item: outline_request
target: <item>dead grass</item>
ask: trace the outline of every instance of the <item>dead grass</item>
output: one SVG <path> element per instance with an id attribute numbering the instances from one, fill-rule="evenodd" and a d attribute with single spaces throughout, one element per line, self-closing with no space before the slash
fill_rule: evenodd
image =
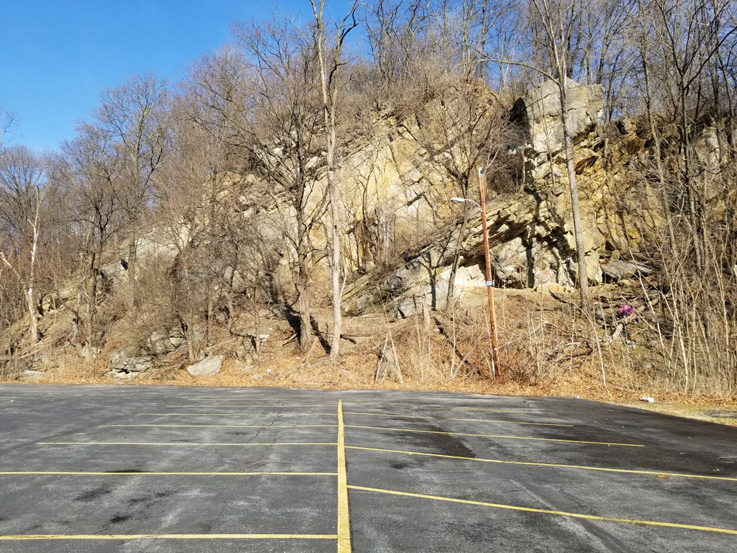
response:
<path id="1" fill-rule="evenodd" d="M 475 298 L 468 298 L 453 312 L 436 312 L 402 320 L 393 320 L 380 314 L 349 319 L 346 326 L 353 338 L 345 343 L 345 352 L 339 364 L 331 364 L 323 347 L 318 344 L 308 358 L 296 348 L 291 329 L 275 318 L 266 322 L 270 327 L 270 336 L 253 364 L 235 346 L 241 342 L 232 338 L 222 329 L 210 353 L 224 354 L 225 360 L 219 374 L 209 377 L 192 377 L 187 373 L 184 353 L 176 352 L 139 377 L 124 382 L 107 377 L 106 356 L 102 355 L 94 363 L 83 364 L 73 350 L 60 355 L 56 367 L 41 375 L 34 375 L 34 383 L 71 384 L 116 384 L 232 387 L 273 387 L 327 389 L 372 389 L 434 391 L 500 395 L 573 397 L 639 407 L 671 414 L 736 425 L 737 419 L 730 419 L 731 411 L 737 413 L 737 399 L 689 395 L 676 391 L 658 374 L 657 363 L 639 328 L 632 328 L 629 336 L 636 341 L 632 346 L 621 340 L 608 344 L 605 340 L 607 331 L 580 317 L 571 298 L 555 298 L 548 294 L 510 290 L 497 293 L 499 334 L 504 377 L 501 381 L 491 378 L 487 330 L 488 322 L 485 306 Z M 377 380 L 377 366 L 388 335 L 396 346 L 400 379 L 393 373 Z M 643 395 L 653 396 L 657 402 L 651 405 L 639 401 Z M 18 381 L 18 374 L 5 376 L 5 380 Z M 602 351 L 599 357 L 596 339 Z"/>

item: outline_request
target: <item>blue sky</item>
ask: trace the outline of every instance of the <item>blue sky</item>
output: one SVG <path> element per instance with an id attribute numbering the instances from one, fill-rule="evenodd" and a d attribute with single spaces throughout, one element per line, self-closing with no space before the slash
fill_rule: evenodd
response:
<path id="1" fill-rule="evenodd" d="M 234 21 L 266 20 L 275 12 L 312 17 L 309 0 L 79 0 L 0 0 L 0 107 L 14 113 L 16 122 L 5 138 L 5 146 L 24 144 L 40 151 L 55 149 L 62 140 L 73 138 L 76 123 L 88 117 L 97 105 L 101 91 L 120 85 L 132 74 L 153 72 L 172 82 L 179 80 L 190 63 L 202 55 L 215 50 L 230 38 L 229 24 Z M 346 5 L 345 0 L 328 0 L 328 7 L 337 12 Z"/>

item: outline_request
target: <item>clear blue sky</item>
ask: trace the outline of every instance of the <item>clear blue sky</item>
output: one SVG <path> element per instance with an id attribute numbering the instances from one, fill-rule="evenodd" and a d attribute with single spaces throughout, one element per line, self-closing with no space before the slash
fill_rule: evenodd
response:
<path id="1" fill-rule="evenodd" d="M 230 38 L 229 25 L 232 21 L 268 20 L 276 10 L 284 14 L 302 14 L 303 18 L 312 16 L 308 0 L 0 0 L 0 107 L 14 113 L 17 122 L 5 138 L 5 146 L 24 144 L 40 151 L 55 149 L 62 140 L 73 138 L 76 123 L 88 117 L 97 105 L 101 91 L 120 85 L 131 74 L 153 72 L 172 82 L 179 80 L 190 63 L 202 55 L 215 50 Z M 345 0 L 328 0 L 328 7 L 337 14 L 347 4 Z"/>

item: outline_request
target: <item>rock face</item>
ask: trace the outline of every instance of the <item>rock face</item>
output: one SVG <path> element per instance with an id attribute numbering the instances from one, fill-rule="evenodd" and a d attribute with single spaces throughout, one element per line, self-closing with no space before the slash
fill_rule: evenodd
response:
<path id="1" fill-rule="evenodd" d="M 512 111 L 512 115 L 527 131 L 533 156 L 540 155 L 553 155 L 563 150 L 563 127 L 561 121 L 561 107 L 558 83 L 547 81 L 534 87 L 523 97 L 517 101 Z M 598 123 L 603 113 L 604 101 L 604 92 L 601 85 L 583 86 L 569 79 L 567 93 L 569 130 L 572 137 L 580 137 Z"/>
<path id="2" fill-rule="evenodd" d="M 153 366 L 155 358 L 138 345 L 129 345 L 118 350 L 111 356 L 109 368 L 111 376 L 118 378 L 132 378 L 138 376 L 139 373 L 144 372 Z"/>
<path id="3" fill-rule="evenodd" d="M 525 163 L 525 189 L 517 195 L 487 199 L 487 218 L 494 286 L 521 288 L 561 289 L 575 286 L 577 279 L 576 246 L 573 228 L 557 84 L 548 82 L 537 86 L 515 104 L 511 117 L 522 129 L 524 140 L 517 148 Z M 597 283 L 603 280 L 601 260 L 620 250 L 624 251 L 637 244 L 648 229 L 636 223 L 631 215 L 646 206 L 660 205 L 648 187 L 636 187 L 627 167 L 645 145 L 632 121 L 608 130 L 608 135 L 597 125 L 603 109 L 603 92 L 601 86 L 583 86 L 573 82 L 568 92 L 568 114 L 574 145 L 574 162 L 579 190 L 589 282 Z M 458 226 L 428 240 L 425 246 L 402 254 L 406 262 L 389 274 L 359 279 L 346 292 L 346 309 L 353 314 L 362 313 L 379 304 L 391 306 L 397 314 L 406 316 L 416 312 L 423 303 L 435 307 L 444 306 L 452 259 L 457 250 L 462 254 L 454 290 L 465 298 L 484 289 L 481 219 L 478 213 L 470 222 L 471 230 L 462 238 Z M 623 278 L 632 269 L 609 264 L 609 278 Z M 651 220 L 644 225 L 658 226 L 657 215 L 652 211 Z"/>
<path id="4" fill-rule="evenodd" d="M 651 273 L 652 269 L 642 264 L 624 261 L 622 260 L 611 260 L 606 263 L 602 264 L 601 268 L 604 275 L 613 281 L 617 281 L 632 277 L 637 274 L 647 275 Z"/>
<path id="5" fill-rule="evenodd" d="M 222 365 L 223 357 L 219 355 L 212 356 L 209 356 L 195 364 L 188 367 L 187 372 L 192 376 L 211 376 L 218 373 L 220 370 Z"/>
<path id="6" fill-rule="evenodd" d="M 174 351 L 186 342 L 180 331 L 176 329 L 160 329 L 152 332 L 146 340 L 139 344 L 126 345 L 113 353 L 110 358 L 109 367 L 109 375 L 115 378 L 122 379 L 134 378 L 151 368 L 157 359 Z"/>

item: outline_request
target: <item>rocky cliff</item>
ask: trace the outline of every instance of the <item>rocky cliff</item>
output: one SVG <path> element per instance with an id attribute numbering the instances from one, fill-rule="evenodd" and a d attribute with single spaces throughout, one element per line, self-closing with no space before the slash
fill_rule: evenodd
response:
<path id="1" fill-rule="evenodd" d="M 428 307 L 444 306 L 454 260 L 458 259 L 454 294 L 469 301 L 484 298 L 483 247 L 479 211 L 463 212 L 450 202 L 464 173 L 473 177 L 466 183 L 469 198 L 478 199 L 472 159 L 462 147 L 464 137 L 474 129 L 458 124 L 440 129 L 437 117 L 453 121 L 468 120 L 468 100 L 429 99 L 421 114 L 399 116 L 388 113 L 378 114 L 367 132 L 355 135 L 344 147 L 336 180 L 342 187 L 346 264 L 351 274 L 343 296 L 347 315 L 362 315 L 378 309 L 403 317 Z M 497 186 L 497 174 L 488 173 L 489 189 L 498 191 L 486 200 L 494 280 L 497 287 L 562 290 L 574 287 L 577 271 L 557 90 L 553 83 L 544 83 L 532 89 L 503 114 L 512 138 L 501 154 L 504 167 L 518 168 L 514 188 Z M 573 85 L 569 95 L 569 106 L 590 283 L 614 280 L 650 270 L 633 257 L 661 226 L 660 205 L 641 172 L 641 165 L 649 154 L 648 134 L 633 120 L 606 126 L 600 124 L 603 102 L 602 87 Z M 115 307 L 101 298 L 113 339 L 97 355 L 112 375 L 134 377 L 165 359 L 173 359 L 202 329 L 189 327 L 189 336 L 173 320 L 153 322 L 140 313 L 125 328 L 116 322 Z M 235 179 L 230 190 L 223 191 L 221 199 L 259 238 L 258 247 L 272 257 L 270 277 L 282 298 L 293 296 L 297 281 L 286 267 L 292 250 L 270 231 L 290 210 L 277 205 L 254 207 Z M 76 321 L 73 305 L 76 285 L 42 298 L 40 329 L 49 339 L 26 354 L 26 367 L 48 366 L 55 348 L 71 347 Z M 184 243 L 191 241 L 195 230 L 185 225 L 172 234 L 154 228 L 137 241 L 139 263 L 144 273 L 147 260 L 175 269 Z M 128 276 L 116 253 L 111 251 L 100 276 L 111 289 L 124 285 Z M 250 294 L 237 271 L 220 258 L 216 262 L 237 293 Z M 500 102 L 489 91 L 479 90 L 474 107 L 487 117 Z M 263 334 L 257 322 L 239 334 L 257 355 Z M 314 225 L 311 245 L 318 251 L 325 245 L 324 226 Z M 452 129 L 452 145 L 447 148 L 436 134 Z M 702 141 L 704 156 L 715 155 L 707 133 Z M 314 279 L 319 282 L 328 267 L 318 259 Z M 249 174 L 239 180 L 252 188 L 259 176 Z M 135 332 L 123 332 L 135 323 Z"/>
<path id="2" fill-rule="evenodd" d="M 509 117 L 519 127 L 521 140 L 508 154 L 521 160 L 524 178 L 519 193 L 499 195 L 487 200 L 487 214 L 494 279 L 497 286 L 519 288 L 567 289 L 574 286 L 577 275 L 574 237 L 562 139 L 560 103 L 556 84 L 547 82 L 534 88 L 514 104 Z M 639 264 L 619 260 L 621 255 L 637 249 L 660 225 L 658 201 L 637 169 L 638 156 L 646 154 L 646 141 L 631 120 L 607 127 L 599 125 L 603 108 L 603 92 L 600 86 L 583 86 L 574 84 L 569 94 L 569 118 L 575 149 L 575 167 L 578 181 L 590 283 L 599 283 L 606 278 L 616 279 L 649 269 Z M 366 276 L 358 280 L 346 293 L 348 312 L 360 313 L 380 303 L 389 303 L 401 314 L 411 313 L 421 302 L 436 305 L 446 292 L 455 250 L 461 250 L 461 262 L 456 289 L 458 295 L 472 296 L 483 284 L 483 249 L 480 214 L 477 210 L 471 217 L 471 230 L 461 239 L 461 223 L 442 230 L 418 248 L 403 252 L 404 263 L 387 274 Z M 488 178 L 493 186 L 494 174 Z"/>

